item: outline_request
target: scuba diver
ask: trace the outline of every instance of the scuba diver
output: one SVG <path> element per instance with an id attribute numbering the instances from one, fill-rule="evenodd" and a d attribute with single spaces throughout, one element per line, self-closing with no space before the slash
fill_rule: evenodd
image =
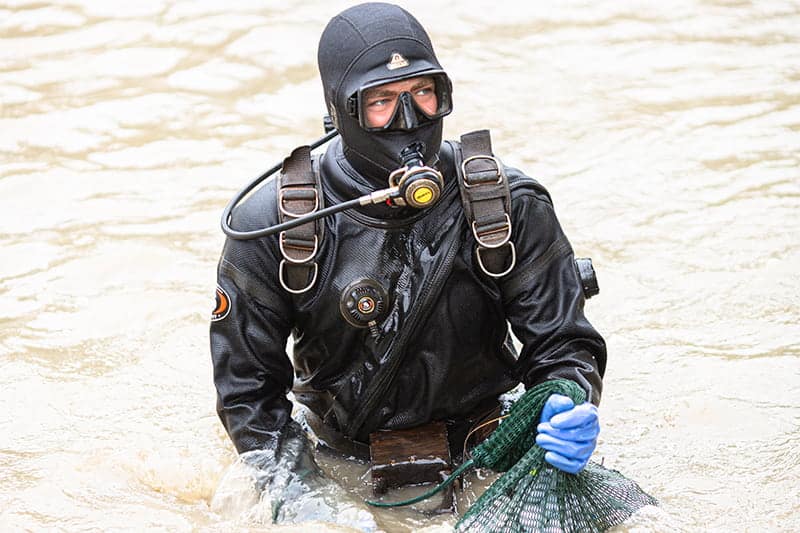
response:
<path id="1" fill-rule="evenodd" d="M 333 139 L 322 155 L 311 155 L 311 147 L 300 147 L 284 160 L 276 177 L 242 192 L 222 215 L 227 238 L 217 269 L 217 306 L 211 317 L 210 342 L 219 417 L 243 461 L 253 469 L 258 488 L 272 503 L 274 522 L 292 522 L 317 519 L 375 529 L 370 517 L 354 515 L 345 493 L 316 466 L 313 442 L 355 457 L 368 457 L 372 434 L 442 423 L 454 459 L 474 424 L 499 411 L 499 397 L 521 384 L 530 387 L 549 379 L 568 378 L 584 388 L 590 401 L 578 406 L 565 396 L 551 396 L 543 412 L 536 442 L 547 450 L 547 461 L 566 472 L 580 472 L 594 450 L 599 430 L 597 413 L 606 361 L 605 342 L 583 314 L 584 301 L 596 290 L 589 265 L 576 259 L 557 219 L 550 196 L 541 185 L 518 170 L 503 165 L 493 153 L 486 129 L 466 134 L 458 141 L 442 141 L 443 119 L 453 109 L 452 82 L 437 59 L 427 32 L 410 13 L 392 4 L 368 3 L 348 8 L 330 20 L 319 41 L 318 63 Z M 293 418 L 290 391 L 302 415 Z M 522 345 L 517 354 L 508 326 Z M 294 340 L 291 356 L 285 351 L 290 334 Z"/>

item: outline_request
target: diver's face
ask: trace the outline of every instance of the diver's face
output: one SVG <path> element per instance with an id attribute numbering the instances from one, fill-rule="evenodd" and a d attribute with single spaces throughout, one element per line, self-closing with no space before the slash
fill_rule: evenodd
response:
<path id="1" fill-rule="evenodd" d="M 404 92 L 408 92 L 416 105 L 424 114 L 433 116 L 436 112 L 438 107 L 434 78 L 428 76 L 422 76 L 389 83 L 368 89 L 364 94 L 363 100 L 364 118 L 368 127 L 383 127 L 392 119 L 400 97 Z"/>

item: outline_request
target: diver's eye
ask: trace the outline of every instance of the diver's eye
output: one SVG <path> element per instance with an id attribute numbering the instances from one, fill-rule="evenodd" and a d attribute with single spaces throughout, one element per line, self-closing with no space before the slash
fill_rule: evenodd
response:
<path id="1" fill-rule="evenodd" d="M 386 98 L 383 98 L 379 99 L 368 101 L 367 106 L 369 107 L 378 108 L 387 106 L 390 102 L 390 99 Z"/>
<path id="2" fill-rule="evenodd" d="M 433 93 L 434 89 L 432 85 L 430 85 L 417 89 L 415 92 L 415 96 L 419 96 L 422 97 L 427 96 Z"/>

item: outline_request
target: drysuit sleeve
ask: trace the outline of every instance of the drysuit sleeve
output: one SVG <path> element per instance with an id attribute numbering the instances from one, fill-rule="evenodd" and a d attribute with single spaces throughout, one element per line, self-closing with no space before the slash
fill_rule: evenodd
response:
<path id="1" fill-rule="evenodd" d="M 529 388 L 547 380 L 562 378 L 573 380 L 586 390 L 588 400 L 599 405 L 606 362 L 606 346 L 604 340 L 584 316 L 584 296 L 580 279 L 575 266 L 573 250 L 558 221 L 548 193 L 537 187 L 523 187 L 512 195 L 513 240 L 517 254 L 517 263 L 512 273 L 502 279 L 500 285 L 508 320 L 515 335 L 523 345 L 517 364 L 520 380 Z"/>
<path id="2" fill-rule="evenodd" d="M 315 520 L 348 525 L 364 531 L 376 531 L 377 527 L 371 514 L 360 506 L 334 481 L 326 477 L 315 461 L 313 445 L 297 422 L 291 418 L 292 404 L 286 397 L 293 383 L 293 368 L 284 348 L 293 324 L 291 301 L 277 281 L 278 260 L 262 242 L 228 240 L 218 266 L 218 302 L 211 319 L 210 339 L 219 417 L 240 454 L 238 461 L 248 469 L 262 502 L 269 501 L 273 523 L 285 523 Z"/>
<path id="3" fill-rule="evenodd" d="M 239 453 L 268 448 L 276 449 L 280 432 L 291 422 L 291 402 L 286 398 L 293 382 L 293 366 L 284 349 L 292 326 L 291 306 L 286 294 L 277 283 L 277 261 L 262 241 L 239 241 L 228 239 L 218 265 L 217 280 L 218 285 L 217 294 L 218 302 L 210 327 L 210 342 L 217 398 L 217 413 Z"/>

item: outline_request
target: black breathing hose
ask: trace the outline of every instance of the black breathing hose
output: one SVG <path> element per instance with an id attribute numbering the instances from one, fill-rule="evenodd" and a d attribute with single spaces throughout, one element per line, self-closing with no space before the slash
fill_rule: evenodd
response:
<path id="1" fill-rule="evenodd" d="M 246 240 L 269 236 L 304 224 L 363 204 L 362 198 L 357 198 L 322 209 L 295 219 L 262 229 L 249 231 L 237 231 L 228 226 L 223 225 L 223 230 L 228 237 L 238 240 Z"/>
<path id="2" fill-rule="evenodd" d="M 278 163 L 246 186 L 233 197 L 224 210 L 221 219 L 221 228 L 227 237 L 237 240 L 255 239 L 272 235 L 355 207 L 388 202 L 392 205 L 408 205 L 420 209 L 429 207 L 437 201 L 444 185 L 441 173 L 435 169 L 425 166 L 420 154 L 424 147 L 419 143 L 414 143 L 400 152 L 402 166 L 389 175 L 389 188 L 378 190 L 355 199 L 349 200 L 272 226 L 250 231 L 240 231 L 233 229 L 230 225 L 233 210 L 246 196 L 266 179 L 282 168 L 283 163 Z M 339 133 L 334 129 L 310 145 L 308 149 L 313 150 L 326 143 Z"/>

